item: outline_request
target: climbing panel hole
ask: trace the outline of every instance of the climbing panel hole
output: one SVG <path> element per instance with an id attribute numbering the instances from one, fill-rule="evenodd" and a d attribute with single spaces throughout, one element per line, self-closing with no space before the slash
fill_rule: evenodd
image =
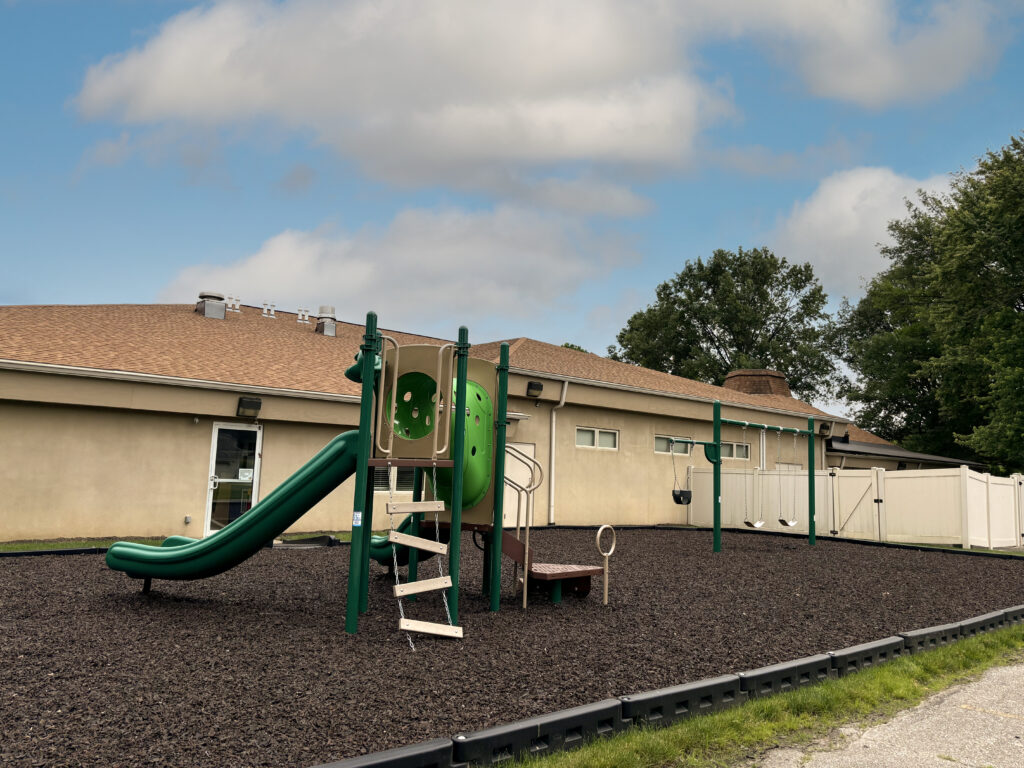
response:
<path id="1" fill-rule="evenodd" d="M 476 446 L 473 446 L 471 449 L 471 455 L 475 456 L 477 450 Z"/>
<path id="2" fill-rule="evenodd" d="M 407 436 L 405 437 L 410 437 L 411 435 L 411 433 L 410 428 L 406 427 L 405 429 L 404 427 L 404 434 Z"/>
<path id="3" fill-rule="evenodd" d="M 410 402 L 412 398 L 412 392 L 407 390 L 404 394 L 402 399 L 406 402 Z"/>
<path id="4" fill-rule="evenodd" d="M 478 425 L 480 424 L 480 418 L 478 414 L 476 417 L 475 415 L 475 424 Z"/>
<path id="5" fill-rule="evenodd" d="M 425 415 L 425 422 L 428 427 L 431 423 L 431 418 L 428 414 L 426 417 Z"/>
<path id="6" fill-rule="evenodd" d="M 418 407 L 413 407 L 411 414 L 414 419 L 419 417 L 419 411 Z"/>
<path id="7" fill-rule="evenodd" d="M 482 401 L 482 396 L 478 393 L 476 393 L 476 398 L 479 400 L 477 401 Z"/>

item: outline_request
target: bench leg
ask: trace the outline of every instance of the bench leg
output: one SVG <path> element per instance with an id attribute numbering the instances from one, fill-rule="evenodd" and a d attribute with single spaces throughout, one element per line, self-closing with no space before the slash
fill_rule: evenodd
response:
<path id="1" fill-rule="evenodd" d="M 551 602 L 557 604 L 562 602 L 562 580 L 556 580 L 552 582 L 551 591 Z"/>

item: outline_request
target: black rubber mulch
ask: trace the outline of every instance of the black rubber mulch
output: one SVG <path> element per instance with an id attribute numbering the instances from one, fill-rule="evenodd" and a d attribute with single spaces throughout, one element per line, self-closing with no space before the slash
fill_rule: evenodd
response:
<path id="1" fill-rule="evenodd" d="M 263 552 L 227 574 L 199 582 L 156 582 L 148 598 L 125 575 L 108 571 L 99 556 L 0 559 L 0 765 L 306 766 L 509 721 L 615 696 L 746 669 L 880 638 L 898 631 L 954 621 L 1024 602 L 1024 562 L 888 549 L 825 541 L 812 550 L 804 540 L 726 533 L 724 553 L 712 556 L 710 533 L 678 530 L 620 531 L 612 563 L 611 606 L 600 605 L 600 578 L 586 600 L 567 598 L 559 607 L 537 599 L 525 615 L 516 607 L 507 570 L 501 613 L 488 613 L 480 594 L 480 555 L 467 536 L 463 542 L 462 642 L 417 636 L 415 654 L 397 629 L 397 608 L 383 570 L 373 563 L 370 608 L 356 637 L 343 632 L 348 548 Z M 598 564 L 591 531 L 540 530 L 533 537 L 539 560 Z M 412 618 L 441 621 L 443 610 L 436 596 L 406 607 Z M 437 574 L 431 561 L 421 576 Z"/>

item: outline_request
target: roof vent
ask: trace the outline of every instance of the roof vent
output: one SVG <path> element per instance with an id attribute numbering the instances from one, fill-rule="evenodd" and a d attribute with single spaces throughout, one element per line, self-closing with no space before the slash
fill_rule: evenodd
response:
<path id="1" fill-rule="evenodd" d="M 274 319 L 276 319 L 275 310 L 276 304 L 273 303 L 263 302 L 263 311 L 261 315 L 263 317 Z"/>
<path id="2" fill-rule="evenodd" d="M 226 307 L 223 294 L 212 291 L 201 291 L 194 311 L 201 314 L 205 317 L 217 319 L 225 319 Z"/>
<path id="3" fill-rule="evenodd" d="M 728 373 L 722 387 L 747 394 L 766 395 L 777 395 L 787 397 L 792 397 L 785 375 L 781 372 L 764 369 L 739 369 Z"/>
<path id="4" fill-rule="evenodd" d="M 227 311 L 230 312 L 240 313 L 240 298 L 236 297 L 231 297 L 230 294 L 227 298 Z"/>
<path id="5" fill-rule="evenodd" d="M 310 309 L 298 308 L 297 311 L 297 322 L 301 324 L 310 324 Z"/>
<path id="6" fill-rule="evenodd" d="M 335 307 L 331 305 L 320 305 L 317 315 L 318 319 L 316 327 L 316 333 L 331 337 L 336 337 L 336 320 Z"/>

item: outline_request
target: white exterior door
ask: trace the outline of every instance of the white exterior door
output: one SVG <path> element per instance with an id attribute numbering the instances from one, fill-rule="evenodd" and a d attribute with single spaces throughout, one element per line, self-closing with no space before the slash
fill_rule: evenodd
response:
<path id="1" fill-rule="evenodd" d="M 213 426 L 208 491 L 203 536 L 207 536 L 224 527 L 248 511 L 258 499 L 260 464 L 262 449 L 262 425 L 225 423 L 216 422 Z"/>

